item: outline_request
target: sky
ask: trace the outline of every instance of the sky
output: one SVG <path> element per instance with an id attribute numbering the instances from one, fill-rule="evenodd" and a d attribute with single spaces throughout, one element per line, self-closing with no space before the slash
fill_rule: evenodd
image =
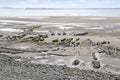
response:
<path id="1" fill-rule="evenodd" d="M 27 7 L 32 8 L 120 8 L 120 0 L 0 0 L 0 7 L 8 7 L 23 8 L 29 8 Z"/>

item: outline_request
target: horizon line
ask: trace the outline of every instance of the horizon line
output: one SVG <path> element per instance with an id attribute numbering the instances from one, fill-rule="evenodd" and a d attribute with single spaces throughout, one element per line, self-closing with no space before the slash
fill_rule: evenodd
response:
<path id="1" fill-rule="evenodd" d="M 0 9 L 52 9 L 50 10 L 54 9 L 52 10 L 57 9 L 63 10 L 68 9 L 68 10 L 71 9 L 69 10 L 76 9 L 74 10 L 81 9 L 120 9 L 120 8 L 57 8 L 49 7 L 51 8 L 43 7 L 39 8 L 41 7 L 28 7 L 24 8 L 16 7 L 0 7 Z"/>

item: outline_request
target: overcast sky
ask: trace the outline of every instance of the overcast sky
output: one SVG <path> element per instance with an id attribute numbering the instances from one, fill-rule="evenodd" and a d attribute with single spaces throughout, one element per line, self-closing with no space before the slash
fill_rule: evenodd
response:
<path id="1" fill-rule="evenodd" d="M 17 7 L 24 8 L 29 7 L 33 8 L 31 7 L 44 8 L 120 8 L 120 0 L 0 0 L 0 7 Z"/>

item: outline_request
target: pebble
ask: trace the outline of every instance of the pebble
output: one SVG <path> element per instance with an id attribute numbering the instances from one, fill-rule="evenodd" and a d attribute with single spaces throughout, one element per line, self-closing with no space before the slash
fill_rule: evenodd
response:
<path id="1" fill-rule="evenodd" d="M 117 78 L 117 75 L 111 74 L 100 72 L 96 72 L 93 70 L 81 70 L 77 68 L 71 68 L 63 65 L 61 66 L 56 65 L 34 64 L 23 61 L 22 62 L 20 61 L 15 61 L 15 58 L 7 56 L 8 55 L 0 54 L 0 79 L 7 80 L 120 80 L 118 76 Z M 95 64 L 99 64 L 99 62 L 94 62 Z"/>

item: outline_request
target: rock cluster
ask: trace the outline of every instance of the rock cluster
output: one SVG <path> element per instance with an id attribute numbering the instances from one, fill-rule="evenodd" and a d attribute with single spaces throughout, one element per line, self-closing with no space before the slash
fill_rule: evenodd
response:
<path id="1" fill-rule="evenodd" d="M 103 46 L 99 47 L 102 48 L 97 52 L 101 53 L 105 53 L 105 54 L 113 57 L 117 57 L 120 58 L 120 49 L 114 46 L 108 45 L 107 46 Z"/>
<path id="2" fill-rule="evenodd" d="M 83 36 L 88 34 L 88 32 L 59 32 L 49 31 L 49 34 L 53 36 L 54 35 L 65 35 L 78 36 Z"/>
<path id="3" fill-rule="evenodd" d="M 120 80 L 120 77 L 119 79 L 118 75 L 115 75 L 111 73 L 108 73 L 96 72 L 92 70 L 82 70 L 75 68 L 71 68 L 64 66 L 49 65 L 37 64 L 32 64 L 28 62 L 23 61 L 19 62 L 21 61 L 15 61 L 16 58 L 7 56 L 2 54 L 0 54 L 0 79 L 5 80 Z"/>

